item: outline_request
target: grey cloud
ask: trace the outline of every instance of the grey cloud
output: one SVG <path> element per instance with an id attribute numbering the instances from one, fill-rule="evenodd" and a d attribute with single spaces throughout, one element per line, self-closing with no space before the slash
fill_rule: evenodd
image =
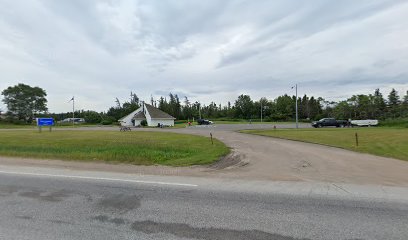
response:
<path id="1" fill-rule="evenodd" d="M 222 57 L 220 62 L 218 63 L 217 68 L 221 68 L 232 64 L 236 64 L 244 61 L 259 54 L 260 54 L 259 50 L 245 50 L 247 51 L 243 51 L 235 53 Z"/>
<path id="2" fill-rule="evenodd" d="M 100 19 L 96 10 L 96 1 L 84 1 L 78 0 L 66 1 L 58 2 L 60 1 L 45 0 L 41 0 L 44 6 L 50 9 L 57 17 L 61 17 L 70 23 L 74 25 L 76 29 L 78 29 L 84 33 L 84 35 L 90 38 L 95 42 L 98 42 L 102 37 L 104 33 L 104 27 Z"/>
<path id="3" fill-rule="evenodd" d="M 190 95 L 186 92 L 180 90 L 169 88 L 161 90 L 155 90 L 153 93 L 154 95 L 166 97 L 167 95 L 168 97 L 171 92 L 173 95 L 177 95 L 180 99 L 181 98 L 185 96 L 189 96 Z"/>
<path id="4" fill-rule="evenodd" d="M 400 1 L 388 2 L 390 1 L 381 1 L 373 3 L 372 1 L 361 1 L 357 3 L 354 1 L 342 1 L 334 6 L 331 2 L 321 1 L 319 7 L 312 7 L 309 3 L 290 2 L 286 4 L 286 8 L 283 12 L 281 8 L 277 14 L 272 10 L 269 16 L 261 15 L 263 22 L 258 22 L 259 30 L 259 34 L 251 37 L 252 39 L 243 45 L 241 49 L 229 55 L 224 56 L 216 67 L 222 67 L 241 62 L 249 58 L 254 57 L 260 54 L 269 54 L 277 49 L 285 47 L 290 41 L 309 37 L 332 27 L 337 26 L 345 22 L 358 21 L 368 17 L 404 2 Z M 272 9 L 274 4 L 269 4 Z"/>
<path id="5" fill-rule="evenodd" d="M 353 69 L 347 73 L 342 76 L 334 76 L 331 78 L 322 79 L 314 80 L 308 80 L 302 81 L 302 85 L 308 87 L 315 87 L 324 86 L 330 89 L 330 88 L 335 89 L 340 86 L 352 86 L 356 87 L 365 86 L 373 86 L 377 86 L 385 84 L 406 84 L 408 81 L 408 74 L 404 73 L 405 74 L 398 74 L 391 76 L 383 77 L 385 76 L 374 76 L 368 73 L 363 69 Z"/>
<path id="6" fill-rule="evenodd" d="M 168 1 L 134 0 L 112 1 L 54 1 L 48 0 L 28 1 L 23 4 L 13 1 L 1 1 L 0 6 L 0 45 L 2 53 L 0 57 L 0 71 L 4 80 L 1 84 L 16 84 L 23 79 L 26 83 L 44 87 L 50 95 L 50 111 L 66 108 L 66 96 L 75 95 L 82 100 L 83 108 L 103 110 L 113 105 L 114 97 L 127 98 L 131 90 L 144 99 L 150 99 L 150 94 L 167 96 L 169 92 L 188 97 L 193 101 L 225 103 L 233 100 L 239 93 L 247 93 L 256 98 L 266 94 L 270 97 L 291 92 L 290 86 L 298 82 L 302 91 L 330 96 L 341 96 L 357 91 L 397 85 L 408 88 L 407 79 L 408 50 L 401 40 L 408 37 L 403 29 L 408 27 L 403 10 L 408 10 L 408 4 L 404 1 L 345 1 L 329 2 L 322 0 L 311 2 L 301 1 L 186 1 L 174 0 Z"/>
<path id="7" fill-rule="evenodd" d="M 213 94 L 214 92 L 218 92 L 213 89 L 201 88 L 203 89 L 196 89 L 191 91 L 191 93 L 199 95 Z"/>
<path id="8" fill-rule="evenodd" d="M 383 59 L 378 61 L 377 61 L 372 64 L 373 67 L 380 68 L 384 68 L 395 63 L 395 60 L 389 60 Z"/>

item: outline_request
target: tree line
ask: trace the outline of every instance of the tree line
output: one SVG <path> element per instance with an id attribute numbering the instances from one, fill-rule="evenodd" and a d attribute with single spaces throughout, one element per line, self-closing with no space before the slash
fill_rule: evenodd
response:
<path id="1" fill-rule="evenodd" d="M 229 102 L 225 105 L 217 104 L 213 101 L 207 105 L 197 101 L 193 102 L 186 95 L 181 101 L 177 94 L 170 93 L 168 97 L 161 97 L 157 100 L 151 98 L 149 103 L 154 106 L 168 113 L 178 119 L 189 120 L 201 118 L 205 118 L 223 120 L 255 120 L 274 121 L 290 121 L 295 119 L 296 111 L 296 97 L 285 94 L 274 99 L 268 99 L 264 97 L 258 100 L 254 100 L 248 95 L 241 94 L 233 103 Z M 390 119 L 408 117 L 408 90 L 403 97 L 399 96 L 398 92 L 393 88 L 385 99 L 379 89 L 376 89 L 373 94 L 362 94 L 354 95 L 346 100 L 336 101 L 328 101 L 320 97 L 309 96 L 305 94 L 297 99 L 299 119 L 307 121 L 314 120 L 326 117 L 332 117 L 340 119 Z M 132 105 L 132 100 L 121 106 L 112 107 L 108 110 L 107 115 L 115 118 L 116 120 L 133 111 L 141 105 L 140 101 Z M 122 115 L 114 115 L 114 113 L 121 111 Z"/>
<path id="2" fill-rule="evenodd" d="M 190 120 L 201 118 L 236 121 L 237 120 L 249 120 L 278 121 L 291 121 L 295 119 L 295 108 L 297 99 L 299 120 L 309 121 L 327 117 L 334 117 L 338 119 L 392 119 L 408 117 L 408 91 L 401 97 L 394 88 L 385 98 L 378 88 L 371 94 L 362 94 L 354 95 L 345 100 L 337 101 L 328 101 L 323 98 L 305 95 L 298 98 L 285 94 L 273 99 L 263 97 L 258 100 L 254 100 L 248 95 L 242 94 L 233 102 L 228 102 L 224 105 L 215 103 L 203 104 L 197 101 L 192 101 L 185 95 L 181 100 L 177 94 L 170 93 L 157 99 L 152 98 L 147 102 L 180 120 Z M 72 117 L 72 112 L 58 113 L 49 113 L 47 107 L 46 91 L 44 89 L 23 84 L 18 84 L 2 91 L 3 101 L 7 107 L 6 119 L 2 121 L 31 123 L 35 117 L 53 117 L 58 121 Z M 135 93 L 131 92 L 129 100 L 122 102 L 116 98 L 113 106 L 105 112 L 98 112 L 90 110 L 83 110 L 75 111 L 75 117 L 82 118 L 89 123 L 101 123 L 110 124 L 138 109 L 143 103 Z"/>

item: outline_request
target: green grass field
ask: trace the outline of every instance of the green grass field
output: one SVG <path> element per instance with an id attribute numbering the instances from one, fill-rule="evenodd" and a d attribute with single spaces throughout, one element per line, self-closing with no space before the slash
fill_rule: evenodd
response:
<path id="1" fill-rule="evenodd" d="M 273 125 L 278 124 L 294 124 L 291 122 L 268 122 L 262 121 L 264 122 L 258 121 L 251 121 L 253 122 L 245 121 L 225 121 L 219 120 L 221 121 L 214 120 L 214 124 L 269 124 Z"/>
<path id="2" fill-rule="evenodd" d="M 23 125 L 11 124 L 7 124 L 1 123 L 0 125 L 0 129 L 22 129 L 33 128 L 36 126 L 32 125 Z"/>
<path id="3" fill-rule="evenodd" d="M 382 156 L 395 158 L 408 161 L 408 129 L 404 128 L 388 128 L 373 127 L 369 128 L 349 128 L 335 129 L 331 128 L 315 129 L 287 129 L 265 130 L 245 130 L 240 132 L 268 136 L 314 143 L 338 147 L 350 150 Z M 356 146 L 355 133 L 358 134 L 359 143 L 358 147 Z"/>
<path id="4" fill-rule="evenodd" d="M 229 153 L 229 149 L 221 142 L 215 139 L 212 146 L 210 139 L 205 137 L 172 133 L 152 132 L 127 132 L 95 131 L 55 131 L 51 132 L 45 131 L 41 133 L 29 130 L 23 131 L 11 130 L 0 132 L 0 155 L 5 156 L 14 156 L 35 158 L 90 161 L 102 161 L 116 163 L 126 163 L 138 165 L 154 165 L 156 164 L 174 166 L 184 166 L 205 164 L 209 164 L 215 161 Z"/>

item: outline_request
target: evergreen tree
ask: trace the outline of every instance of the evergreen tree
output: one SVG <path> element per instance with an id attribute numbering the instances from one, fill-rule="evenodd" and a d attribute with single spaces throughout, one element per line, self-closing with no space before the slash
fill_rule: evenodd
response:
<path id="1" fill-rule="evenodd" d="M 393 118 L 400 116 L 400 108 L 399 104 L 401 103 L 400 100 L 400 98 L 396 90 L 393 88 L 389 94 L 388 97 L 388 105 L 390 113 Z"/>
<path id="2" fill-rule="evenodd" d="M 389 94 L 388 97 L 388 105 L 391 106 L 395 107 L 396 106 L 400 104 L 400 98 L 396 90 L 393 88 Z"/>

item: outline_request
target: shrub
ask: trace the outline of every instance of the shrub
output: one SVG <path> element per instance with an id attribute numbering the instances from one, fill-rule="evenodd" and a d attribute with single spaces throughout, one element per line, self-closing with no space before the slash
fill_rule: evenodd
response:
<path id="1" fill-rule="evenodd" d="M 147 121 L 146 120 L 142 120 L 140 124 L 143 126 L 147 126 Z"/>
<path id="2" fill-rule="evenodd" d="M 399 127 L 408 128 L 408 119 L 406 118 L 397 118 L 393 119 L 388 119 L 381 121 L 379 121 L 379 126 L 392 127 Z"/>
<path id="3" fill-rule="evenodd" d="M 104 125 L 111 125 L 112 123 L 112 121 L 110 120 L 105 120 L 101 121 L 101 124 Z"/>

